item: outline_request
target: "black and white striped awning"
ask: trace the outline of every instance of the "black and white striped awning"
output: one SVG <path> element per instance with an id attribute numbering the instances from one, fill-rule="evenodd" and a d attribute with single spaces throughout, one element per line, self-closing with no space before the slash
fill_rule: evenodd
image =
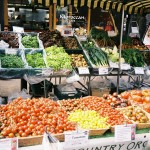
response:
<path id="1" fill-rule="evenodd" d="M 60 6 L 63 7 L 68 6 L 66 5 L 71 5 L 75 7 L 79 7 L 86 6 L 92 9 L 99 7 L 104 10 L 108 10 L 113 9 L 118 10 L 116 11 L 120 12 L 123 6 L 123 3 L 118 2 L 118 0 L 50 0 L 50 5 L 55 3 Z"/>
<path id="2" fill-rule="evenodd" d="M 139 14 L 146 13 L 150 13 L 150 0 L 136 0 L 129 2 L 125 4 L 125 12 L 126 10 L 128 14 L 134 14 L 141 13 Z"/>
<path id="3" fill-rule="evenodd" d="M 53 4 L 57 4 L 58 6 L 63 7 L 70 5 L 74 6 L 75 7 L 79 7 L 86 6 L 92 9 L 99 7 L 100 8 L 104 10 L 110 10 L 112 9 L 118 11 L 116 12 L 121 12 L 121 11 L 124 5 L 125 7 L 125 11 L 129 14 L 146 13 L 150 13 L 150 0 L 8 0 L 8 3 L 12 3 L 17 4 L 17 3 L 26 4 L 28 3 L 29 5 L 29 1 L 33 3 L 31 4 L 37 5 L 41 5 L 45 7 L 48 7 Z"/>

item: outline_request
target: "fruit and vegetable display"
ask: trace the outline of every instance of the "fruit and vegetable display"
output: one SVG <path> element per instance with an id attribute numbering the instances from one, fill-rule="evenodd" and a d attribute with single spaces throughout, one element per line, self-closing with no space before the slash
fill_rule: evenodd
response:
<path id="1" fill-rule="evenodd" d="M 33 54 L 27 53 L 26 55 L 26 59 L 29 67 L 30 66 L 33 68 L 45 68 L 46 66 L 43 58 L 43 54 L 41 53 L 31 53 Z"/>
<path id="2" fill-rule="evenodd" d="M 70 56 L 72 60 L 72 66 L 75 67 L 87 67 L 88 65 L 85 59 L 83 54 L 70 54 Z"/>
<path id="3" fill-rule="evenodd" d="M 75 130 L 77 126 L 82 129 L 97 130 L 104 130 L 115 127 L 113 125 L 120 125 L 125 123 L 129 124 L 136 123 L 137 125 L 142 124 L 150 125 L 150 118 L 141 107 L 131 106 L 126 107 L 117 109 L 112 108 L 105 98 L 105 97 L 88 96 L 83 98 L 63 100 L 59 101 L 54 101 L 50 99 L 46 98 L 42 98 L 22 99 L 20 96 L 11 102 L 5 105 L 0 105 L 0 135 L 4 137 L 23 137 L 41 135 L 43 134 L 46 126 L 48 132 L 50 132 L 54 134 L 63 133 L 64 131 L 68 131 Z M 135 92 L 134 91 L 127 92 L 121 93 L 119 97 L 122 95 L 122 98 L 126 99 L 130 97 L 130 93 Z M 138 93 L 139 95 L 139 91 L 135 91 Z M 116 94 L 112 95 L 116 97 Z"/>
<path id="4" fill-rule="evenodd" d="M 90 32 L 91 37 L 94 39 L 99 47 L 109 47 L 107 46 L 112 47 L 115 45 L 115 42 L 109 37 L 107 32 L 103 30 L 100 30 L 94 27 L 93 27 Z"/>
<path id="5" fill-rule="evenodd" d="M 122 50 L 122 57 L 126 60 L 124 61 L 134 67 L 144 67 L 145 64 L 143 55 L 142 54 L 139 50 L 135 49 L 126 49 Z"/>
<path id="6" fill-rule="evenodd" d="M 106 47 L 107 48 L 103 47 L 100 49 L 107 53 L 108 57 L 108 59 L 115 63 L 115 62 L 119 62 L 119 54 L 118 50 L 116 46 L 114 46 L 113 49 Z M 121 59 L 121 63 L 124 63 L 125 61 L 125 60 L 122 55 Z"/>
<path id="7" fill-rule="evenodd" d="M 43 31 L 39 33 L 39 39 L 43 42 L 44 48 L 45 48 L 56 45 L 59 47 L 63 46 L 63 40 L 61 34 L 58 30 L 51 30 L 53 31 L 48 30 L 47 31 Z"/>
<path id="8" fill-rule="evenodd" d="M 124 36 L 123 40 L 122 49 L 134 49 L 143 50 L 147 50 L 146 46 L 144 45 L 138 37 L 136 37 Z"/>
<path id="9" fill-rule="evenodd" d="M 150 55 L 149 51 L 143 51 L 141 52 L 144 58 L 145 63 L 149 66 L 150 66 Z"/>
<path id="10" fill-rule="evenodd" d="M 4 68 L 24 68 L 24 63 L 21 57 L 16 55 L 6 55 L 0 54 L 1 67 Z"/>
<path id="11" fill-rule="evenodd" d="M 21 41 L 24 47 L 27 48 L 39 48 L 39 43 L 37 37 L 38 36 L 26 35 L 24 36 L 23 36 Z"/>
<path id="12" fill-rule="evenodd" d="M 112 93 L 114 94 L 104 94 L 103 97 L 110 106 L 115 109 L 116 108 L 123 108 L 129 106 L 131 106 L 131 102 L 127 99 L 125 99 L 122 97 L 123 96 L 116 93 Z"/>
<path id="13" fill-rule="evenodd" d="M 77 110 L 82 110 L 84 111 L 89 110 L 93 110 L 99 113 L 101 117 L 107 117 L 107 123 L 112 126 L 122 124 L 124 124 L 124 122 L 131 123 L 129 120 L 124 117 L 122 113 L 119 112 L 119 111 L 112 108 L 111 107 L 103 98 L 101 98 L 93 96 L 88 96 L 90 97 L 87 97 L 79 99 L 63 100 L 60 101 L 62 108 L 68 112 L 73 112 Z"/>
<path id="14" fill-rule="evenodd" d="M 19 48 L 18 36 L 17 33 L 9 32 L 0 32 L 0 40 L 2 40 L 7 43 L 9 44 L 9 48 Z"/>
<path id="15" fill-rule="evenodd" d="M 150 123 L 150 121 L 148 117 L 145 112 L 141 109 L 137 107 L 129 106 L 129 107 L 122 109 L 120 109 L 121 112 L 126 116 L 128 116 L 126 117 L 134 122 L 132 123 Z"/>
<path id="16" fill-rule="evenodd" d="M 136 105 L 140 106 L 146 111 L 149 113 L 150 113 L 150 90 L 148 89 L 145 89 L 141 90 L 136 90 L 126 91 L 122 93 L 121 94 L 122 98 L 130 100 L 130 101 L 132 105 Z"/>
<path id="17" fill-rule="evenodd" d="M 94 41 L 93 41 L 89 38 L 88 37 L 86 41 L 80 41 L 81 44 L 84 49 L 92 48 L 96 46 L 95 45 Z"/>
<path id="18" fill-rule="evenodd" d="M 35 99 L 36 98 L 30 99 L 23 99 L 19 97 L 12 102 L 4 106 L 0 106 L 0 133 L 3 137 L 7 137 L 11 138 L 16 136 L 19 137 L 23 137 L 41 135 L 45 132 L 44 131 L 45 127 L 47 127 L 47 131 L 53 133 L 53 134 L 60 133 L 64 132 L 65 131 L 75 130 L 75 124 L 71 122 L 68 121 L 68 114 L 59 106 L 57 102 L 51 101 L 53 100 L 43 98 Z"/>
<path id="19" fill-rule="evenodd" d="M 92 110 L 88 110 L 84 111 L 80 110 L 76 110 L 75 112 L 70 113 L 68 119 L 69 121 L 77 123 L 79 128 L 86 129 L 98 129 L 105 128 L 105 129 L 110 127 L 107 123 L 107 117 L 101 117 L 96 111 Z"/>
<path id="20" fill-rule="evenodd" d="M 65 37 L 63 38 L 64 48 L 67 49 L 75 49 L 73 50 L 79 49 L 78 43 L 75 37 Z"/>
<path id="21" fill-rule="evenodd" d="M 86 49 L 86 51 L 89 57 L 89 59 L 93 65 L 97 67 L 104 66 L 109 66 L 108 57 L 106 53 L 99 48 L 93 47 L 95 48 Z"/>
<path id="22" fill-rule="evenodd" d="M 75 29 L 75 34 L 79 36 L 82 36 L 87 34 L 86 31 L 87 30 L 82 27 L 80 27 Z"/>
<path id="23" fill-rule="evenodd" d="M 67 69 L 72 70 L 72 64 L 71 66 L 72 62 L 71 57 L 70 58 L 69 54 L 66 53 L 64 48 L 63 47 L 51 46 L 52 47 L 48 47 L 45 49 L 46 53 L 47 66 L 50 67 L 54 68 L 55 71 L 57 71 L 61 69 Z"/>

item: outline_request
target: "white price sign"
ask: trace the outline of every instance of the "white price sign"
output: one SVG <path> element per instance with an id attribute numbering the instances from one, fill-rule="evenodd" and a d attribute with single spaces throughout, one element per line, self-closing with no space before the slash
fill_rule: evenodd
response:
<path id="1" fill-rule="evenodd" d="M 108 74 L 108 68 L 99 68 L 99 75 Z"/>
<path id="2" fill-rule="evenodd" d="M 17 138 L 9 138 L 7 139 L 1 139 L 0 142 L 0 150 L 18 150 L 18 142 Z"/>
<path id="3" fill-rule="evenodd" d="M 121 70 L 130 70 L 131 68 L 130 64 L 121 64 Z"/>
<path id="4" fill-rule="evenodd" d="M 89 69 L 86 67 L 80 67 L 78 68 L 79 74 L 90 74 Z"/>
<path id="5" fill-rule="evenodd" d="M 111 68 L 119 68 L 119 67 L 118 63 L 116 63 L 109 61 L 109 64 Z"/>
<path id="6" fill-rule="evenodd" d="M 130 124 L 126 125 L 116 125 L 115 128 L 115 141 L 117 142 L 130 141 L 135 139 L 135 131 L 136 125 L 134 124 Z"/>
<path id="7" fill-rule="evenodd" d="M 84 145 L 88 143 L 88 131 L 82 130 L 81 131 L 77 131 L 67 132 L 65 134 L 65 145 L 68 147 L 77 146 L 81 145 L 80 146 Z"/>
<path id="8" fill-rule="evenodd" d="M 17 50 L 15 49 L 5 49 L 5 54 L 7 54 L 16 55 L 17 54 Z"/>
<path id="9" fill-rule="evenodd" d="M 135 73 L 136 74 L 144 74 L 144 68 L 142 67 L 134 67 Z"/>

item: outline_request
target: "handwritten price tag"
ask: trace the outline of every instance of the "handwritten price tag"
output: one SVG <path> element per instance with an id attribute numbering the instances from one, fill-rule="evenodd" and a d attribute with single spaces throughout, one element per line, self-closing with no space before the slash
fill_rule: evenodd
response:
<path id="1" fill-rule="evenodd" d="M 88 131 L 81 131 L 83 130 L 79 131 L 67 132 L 65 134 L 65 144 L 68 148 L 69 147 L 75 146 L 84 145 L 88 143 Z"/>
<path id="2" fill-rule="evenodd" d="M 108 68 L 99 68 L 99 75 L 108 74 Z"/>
<path id="3" fill-rule="evenodd" d="M 117 142 L 130 141 L 135 139 L 135 133 L 136 125 L 134 124 L 129 124 L 125 125 L 116 125 L 115 128 L 115 141 Z"/>
<path id="4" fill-rule="evenodd" d="M 89 69 L 85 67 L 80 67 L 78 68 L 79 74 L 90 74 Z"/>
<path id="5" fill-rule="evenodd" d="M 9 54 L 16 55 L 17 54 L 17 50 L 15 49 L 5 49 L 5 54 Z"/>
<path id="6" fill-rule="evenodd" d="M 121 64 L 121 70 L 130 70 L 131 68 L 132 67 L 128 64 Z"/>
<path id="7" fill-rule="evenodd" d="M 140 67 L 134 67 L 135 73 L 136 74 L 144 74 L 144 68 Z"/>

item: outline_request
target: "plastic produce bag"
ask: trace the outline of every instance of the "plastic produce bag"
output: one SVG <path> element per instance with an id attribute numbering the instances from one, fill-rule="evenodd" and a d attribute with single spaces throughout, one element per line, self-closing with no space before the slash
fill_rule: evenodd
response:
<path id="1" fill-rule="evenodd" d="M 31 95 L 27 93 L 27 90 L 26 89 L 22 89 L 22 91 L 20 92 L 15 93 L 9 96 L 8 98 L 8 102 L 10 102 L 15 99 L 19 97 L 22 97 L 24 99 L 31 98 Z"/>
<path id="2" fill-rule="evenodd" d="M 80 80 L 80 78 L 76 71 L 74 70 L 73 70 L 66 79 L 66 80 L 67 83 L 71 83 L 76 82 Z"/>
<path id="3" fill-rule="evenodd" d="M 62 145 L 59 141 L 60 140 L 57 140 L 54 136 L 53 137 L 50 133 L 46 132 L 44 134 L 42 143 L 43 147 L 44 150 L 63 150 L 63 146 Z"/>

